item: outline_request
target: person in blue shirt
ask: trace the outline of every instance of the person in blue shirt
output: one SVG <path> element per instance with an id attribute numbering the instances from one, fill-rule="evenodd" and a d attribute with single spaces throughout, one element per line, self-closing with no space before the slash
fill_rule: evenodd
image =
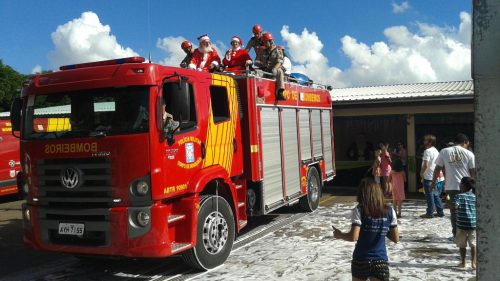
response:
<path id="1" fill-rule="evenodd" d="M 370 278 L 375 278 L 379 280 L 389 280 L 389 267 L 386 246 L 386 237 L 396 243 L 399 242 L 399 231 L 397 225 L 397 220 L 395 212 L 393 208 L 386 205 L 384 201 L 384 195 L 379 185 L 371 178 L 364 178 L 359 185 L 357 199 L 358 205 L 352 210 L 352 222 L 350 231 L 345 234 L 333 226 L 334 238 L 349 241 L 357 241 L 354 249 L 351 267 L 352 280 L 366 280 Z"/>
<path id="2" fill-rule="evenodd" d="M 471 257 L 472 269 L 476 269 L 476 263 L 477 259 L 476 250 L 476 197 L 474 193 L 475 189 L 475 180 L 469 177 L 462 177 L 460 184 L 460 193 L 454 197 L 454 204 L 456 215 L 456 223 L 457 231 L 455 239 L 455 243 L 460 249 L 461 262 L 458 267 L 466 268 L 466 248 L 468 243 L 471 249 Z"/>

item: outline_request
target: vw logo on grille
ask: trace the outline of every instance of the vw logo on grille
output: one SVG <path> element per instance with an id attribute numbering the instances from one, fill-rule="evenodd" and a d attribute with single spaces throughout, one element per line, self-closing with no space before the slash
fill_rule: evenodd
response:
<path id="1" fill-rule="evenodd" d="M 64 170 L 63 171 L 61 175 L 61 182 L 63 186 L 69 189 L 72 189 L 78 186 L 79 182 L 79 178 L 80 176 L 78 170 L 74 168 L 69 167 Z"/>

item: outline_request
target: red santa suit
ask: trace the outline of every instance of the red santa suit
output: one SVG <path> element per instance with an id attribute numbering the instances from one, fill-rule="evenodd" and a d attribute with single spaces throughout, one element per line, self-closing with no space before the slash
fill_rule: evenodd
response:
<path id="1" fill-rule="evenodd" d="M 240 48 L 242 47 L 237 47 L 239 48 L 229 50 L 224 57 L 223 61 L 222 62 L 225 67 L 225 71 L 228 72 L 236 72 L 236 73 L 244 71 L 246 66 L 247 61 L 251 62 L 251 58 L 249 55 L 247 50 Z"/>
<path id="2" fill-rule="evenodd" d="M 210 64 L 216 67 L 220 65 L 220 58 L 216 50 L 211 47 L 203 49 L 202 47 L 198 47 L 193 53 L 190 65 L 189 66 L 190 69 L 195 69 L 201 71 L 209 72 L 210 68 Z"/>

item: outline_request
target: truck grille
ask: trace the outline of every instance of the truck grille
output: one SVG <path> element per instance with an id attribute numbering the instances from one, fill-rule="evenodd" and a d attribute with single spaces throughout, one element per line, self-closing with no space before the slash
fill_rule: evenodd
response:
<path id="1" fill-rule="evenodd" d="M 61 159 L 39 160 L 37 166 L 39 182 L 39 199 L 41 204 L 49 207 L 94 208 L 106 208 L 112 206 L 112 173 L 111 162 L 109 158 L 85 158 L 81 159 Z M 78 186 L 74 188 L 68 188 L 63 185 L 62 180 L 62 175 L 68 167 L 78 171 Z"/>
<path id="2" fill-rule="evenodd" d="M 110 245 L 110 228 L 109 209 L 112 205 L 112 169 L 111 160 L 107 158 L 84 158 L 82 159 L 61 159 L 39 160 L 37 164 L 38 178 L 38 191 L 39 205 L 44 206 L 40 210 L 40 225 L 43 240 L 47 243 L 62 245 L 84 246 L 93 247 Z M 84 235 L 80 236 L 68 235 L 62 235 L 58 233 L 59 223 L 80 223 L 85 225 Z M 69 167 L 78 173 L 77 185 L 71 189 L 63 185 L 62 175 Z"/>

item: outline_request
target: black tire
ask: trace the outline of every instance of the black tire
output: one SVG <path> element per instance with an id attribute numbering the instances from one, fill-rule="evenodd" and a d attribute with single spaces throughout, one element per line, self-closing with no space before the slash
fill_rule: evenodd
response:
<path id="1" fill-rule="evenodd" d="M 306 181 L 307 195 L 302 197 L 299 202 L 300 208 L 304 211 L 308 212 L 312 212 L 318 208 L 321 195 L 322 185 L 321 179 L 317 169 L 314 167 L 310 167 L 307 174 Z"/>
<path id="2" fill-rule="evenodd" d="M 182 257 L 187 264 L 192 267 L 201 270 L 207 270 L 223 264 L 231 252 L 235 236 L 235 225 L 234 216 L 230 206 L 223 197 L 210 195 L 212 196 L 202 196 L 200 199 L 200 206 L 198 214 L 197 227 L 197 242 L 194 248 L 182 253 Z M 216 210 L 218 204 L 218 212 Z"/>

